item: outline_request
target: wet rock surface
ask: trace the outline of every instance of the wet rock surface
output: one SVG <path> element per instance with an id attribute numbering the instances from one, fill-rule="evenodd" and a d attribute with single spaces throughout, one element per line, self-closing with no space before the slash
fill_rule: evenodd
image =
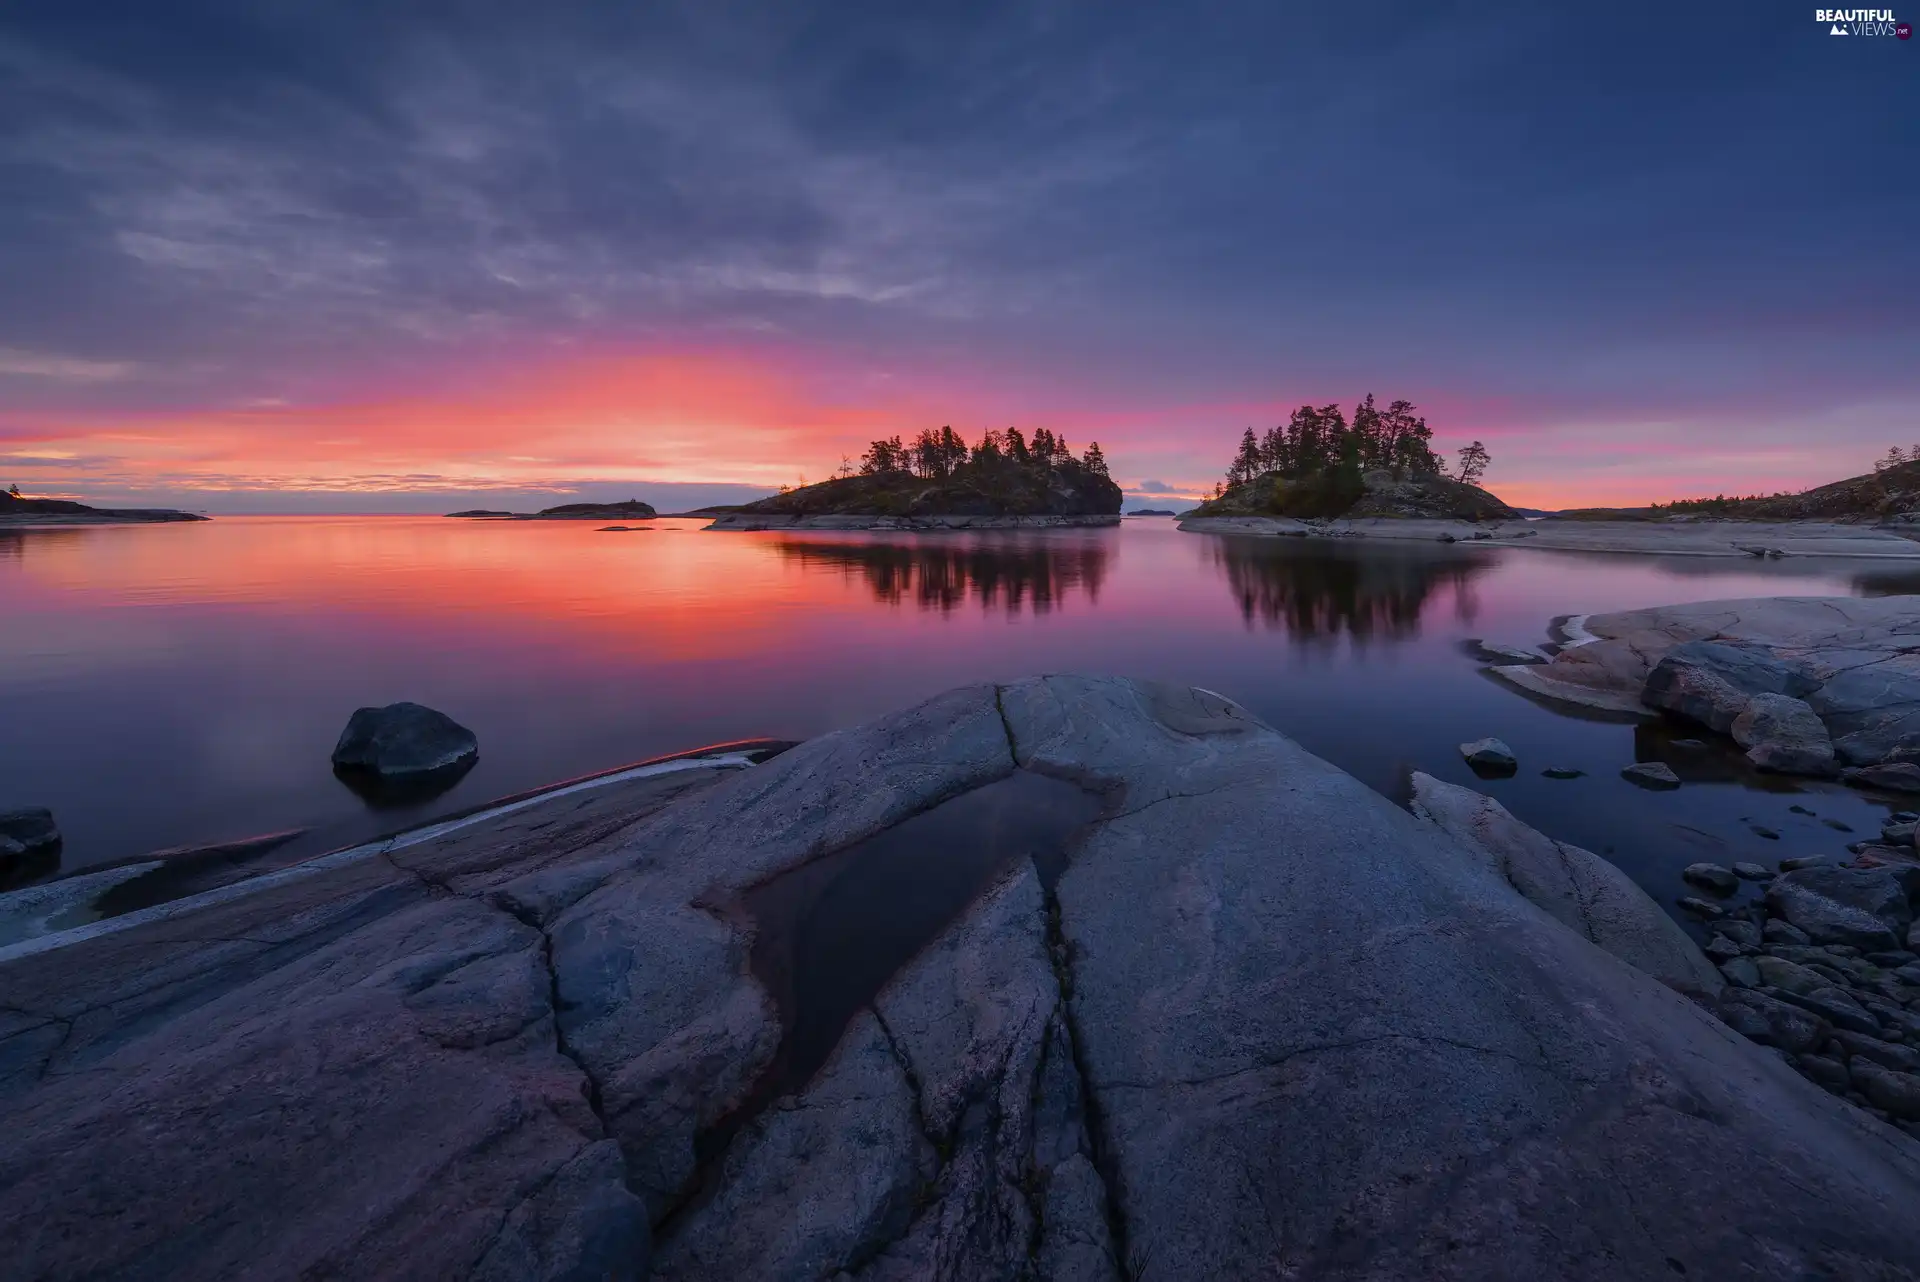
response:
<path id="1" fill-rule="evenodd" d="M 1550 663 L 1492 669 L 1529 692 L 1578 704 L 1620 710 L 1638 707 L 1660 711 L 1735 737 L 1758 768 L 1785 774 L 1827 776 L 1840 772 L 1858 787 L 1920 791 L 1920 612 L 1909 595 L 1872 598 L 1774 598 L 1716 601 L 1584 617 L 1582 642 L 1563 649 Z"/>
<path id="2" fill-rule="evenodd" d="M 356 709 L 332 752 L 332 761 L 336 771 L 364 774 L 387 784 L 404 784 L 438 777 L 469 767 L 478 754 L 477 739 L 471 731 L 437 710 L 409 702 Z"/>
<path id="3" fill-rule="evenodd" d="M 0 950 L 0 1267 L 22 1275 L 956 1279 L 1916 1276 L 1920 1223 L 1887 1209 L 1920 1202 L 1920 1145 L 1874 1117 L 1904 1110 L 1905 989 L 1865 953 L 1765 957 L 1812 973 L 1805 993 L 1720 979 L 1776 946 L 1744 905 L 1720 969 L 1611 864 L 1534 832 L 1479 794 L 1427 780 L 1410 815 L 1212 693 L 1110 679 L 1055 677 L 958 690 L 870 725 L 818 738 L 747 772 L 678 782 L 558 839 L 529 810 L 512 836 L 483 830 L 193 904 L 68 943 Z M 902 950 L 842 984 L 815 1068 L 795 1067 L 801 991 L 755 951 L 870 912 L 863 883 L 946 860 L 912 823 L 1010 791 L 1023 794 L 950 893 L 936 894 Z M 1842 1027 L 1808 1002 L 1862 1015 L 1879 1034 Z M 1880 919 L 1881 901 L 1848 890 L 1844 905 Z"/>

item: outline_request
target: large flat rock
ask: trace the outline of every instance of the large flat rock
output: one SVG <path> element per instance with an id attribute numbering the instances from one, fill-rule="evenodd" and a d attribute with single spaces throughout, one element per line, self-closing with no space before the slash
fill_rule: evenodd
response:
<path id="1" fill-rule="evenodd" d="M 1603 871 L 1513 830 L 1468 841 L 1396 807 L 1214 693 L 1105 678 L 1050 677 L 964 688 L 697 788 L 574 847 L 516 860 L 537 832 L 357 863 L 176 911 L 136 927 L 0 960 L 1 1275 L 39 1278 L 260 1276 L 798 1278 L 1920 1278 L 1920 1145 L 1817 1088 L 1668 986 L 1685 955 L 1647 936 Z M 888 861 L 915 904 L 955 857 L 941 826 L 989 846 L 995 871 L 889 973 L 865 973 L 862 932 L 802 943 Z M 1016 814 L 965 809 L 987 795 L 1084 798 L 1089 819 L 1058 849 Z M 816 1069 L 793 1070 L 821 983 L 845 998 Z M 826 975 L 770 967 L 775 943 L 834 960 Z"/>

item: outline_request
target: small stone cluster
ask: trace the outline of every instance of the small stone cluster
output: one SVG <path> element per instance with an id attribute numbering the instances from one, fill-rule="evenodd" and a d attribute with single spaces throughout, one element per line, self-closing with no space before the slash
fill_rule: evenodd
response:
<path id="1" fill-rule="evenodd" d="M 1892 861 L 1894 847 L 1876 845 L 1861 853 L 1858 864 L 1838 864 L 1818 857 L 1782 860 L 1777 872 L 1758 864 L 1692 864 L 1682 876 L 1712 898 L 1684 897 L 1678 902 L 1686 911 L 1708 920 L 1712 936 L 1705 949 L 1728 983 L 1715 1008 L 1720 1018 L 1739 1033 L 1778 1052 L 1810 1081 L 1920 1138 L 1920 928 L 1915 911 L 1920 895 L 1920 864 Z M 1762 888 L 1762 895 L 1741 905 L 1727 903 L 1748 883 Z M 1913 816 L 1903 815 L 1888 828 L 1913 830 Z"/>

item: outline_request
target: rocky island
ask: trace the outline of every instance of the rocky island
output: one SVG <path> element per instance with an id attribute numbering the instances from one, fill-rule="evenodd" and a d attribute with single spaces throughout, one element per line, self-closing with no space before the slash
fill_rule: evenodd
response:
<path id="1" fill-rule="evenodd" d="M 23 497 L 15 491 L 0 491 L 0 527 L 77 526 L 123 524 L 142 524 L 207 521 L 207 516 L 172 509 L 110 509 L 96 508 L 73 501 Z"/>
<path id="2" fill-rule="evenodd" d="M 1018 428 L 988 432 L 971 448 L 950 427 L 923 433 L 909 445 L 897 437 L 873 441 L 856 471 L 849 461 L 836 479 L 801 487 L 716 515 L 709 530 L 830 529 L 982 529 L 1118 524 L 1122 492 L 1112 480 L 1098 442 L 1077 458 L 1064 440 L 1045 428 L 1036 430 L 1030 443 Z"/>
<path id="3" fill-rule="evenodd" d="M 1731 988 L 1666 915 L 1605 861 L 1539 835 L 1470 790 L 1419 777 L 1410 814 L 1214 694 L 1110 678 L 1059 676 L 964 688 L 766 761 L 699 760 L 560 793 L 0 950 L 0 1250 L 21 1277 L 357 1276 L 498 1279 L 972 1278 L 1914 1278 L 1920 1259 L 1920 1149 L 1904 1099 L 1898 1028 L 1856 1042 L 1871 1111 L 1803 1077 L 1779 1039 L 1832 1042 L 1828 1017 Z M 1797 884 L 1800 920 L 1833 917 L 1851 888 Z M 1916 888 L 1897 884 L 1874 930 L 1910 929 Z M 1883 1001 L 1910 1011 L 1920 986 L 1887 973 Z"/>
<path id="4" fill-rule="evenodd" d="M 657 510 L 651 505 L 637 499 L 611 503 L 576 503 L 559 505 L 531 514 L 520 514 L 504 511 L 477 509 L 448 513 L 451 518 L 476 519 L 545 520 L 583 520 L 648 519 L 657 516 Z"/>
<path id="5" fill-rule="evenodd" d="M 1302 469 L 1257 442 L 1249 455 L 1250 433 L 1232 477 L 1216 498 L 1183 515 L 1179 529 L 1193 532 L 1288 537 L 1333 537 L 1518 544 L 1541 550 L 1779 559 L 1797 556 L 1834 556 L 1896 560 L 1920 559 L 1920 462 L 1893 463 L 1873 473 L 1792 495 L 1684 500 L 1648 507 L 1579 509 L 1543 514 L 1509 507 L 1486 491 L 1438 471 L 1438 461 L 1354 471 L 1358 464 L 1328 465 L 1324 459 Z M 1394 457 L 1376 446 L 1370 454 L 1344 446 L 1350 459 Z"/>

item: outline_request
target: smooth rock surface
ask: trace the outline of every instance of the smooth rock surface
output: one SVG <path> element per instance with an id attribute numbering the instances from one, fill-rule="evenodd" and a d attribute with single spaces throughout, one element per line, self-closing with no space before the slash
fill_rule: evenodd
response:
<path id="1" fill-rule="evenodd" d="M 1574 931 L 1648 975 L 1682 991 L 1718 992 L 1721 978 L 1686 932 L 1630 879 L 1607 860 L 1581 848 L 1553 840 L 1515 818 L 1500 803 L 1474 791 L 1418 772 L 1412 776 L 1414 813 L 1431 822 L 1475 852 L 1523 896 Z"/>
<path id="2" fill-rule="evenodd" d="M 25 1277 L 948 1278 L 1389 1278 L 1910 1277 L 1920 1265 L 1920 1146 L 1824 1091 L 1685 997 L 1599 946 L 1606 873 L 1553 846 L 1571 889 L 1528 897 L 1489 852 L 1395 806 L 1215 694 L 1102 678 L 1054 677 L 958 690 L 870 725 L 827 735 L 557 850 L 532 826 L 503 842 L 481 831 L 195 903 L 107 933 L 0 954 L 0 1266 Z M 851 1018 L 823 1067 L 789 1093 L 763 1094 L 788 1041 L 788 992 L 756 970 L 746 893 L 1022 769 L 1073 783 L 1104 805 L 1054 872 L 1017 860 Z M 1831 1025 L 1792 1004 L 1729 988 L 1718 1009 L 1801 1051 L 1823 1047 Z"/>

